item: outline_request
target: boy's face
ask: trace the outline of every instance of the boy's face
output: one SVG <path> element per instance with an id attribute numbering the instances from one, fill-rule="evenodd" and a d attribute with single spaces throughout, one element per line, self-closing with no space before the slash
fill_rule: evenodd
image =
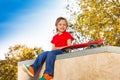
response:
<path id="1" fill-rule="evenodd" d="M 66 31 L 67 27 L 67 24 L 65 20 L 60 20 L 57 25 L 56 27 L 59 33 L 64 33 L 62 32 Z"/>

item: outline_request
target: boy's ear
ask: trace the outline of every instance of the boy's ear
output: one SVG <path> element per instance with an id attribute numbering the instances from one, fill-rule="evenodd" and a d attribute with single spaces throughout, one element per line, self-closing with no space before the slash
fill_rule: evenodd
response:
<path id="1" fill-rule="evenodd" d="M 56 31 L 58 31 L 57 25 L 56 27 Z"/>

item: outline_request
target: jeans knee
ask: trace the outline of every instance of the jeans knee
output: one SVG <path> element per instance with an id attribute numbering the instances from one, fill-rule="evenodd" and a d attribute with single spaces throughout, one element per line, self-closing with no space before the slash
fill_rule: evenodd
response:
<path id="1" fill-rule="evenodd" d="M 62 54 L 62 50 L 58 49 L 59 50 L 54 50 L 50 52 L 56 55 L 61 54 Z"/>
<path id="2" fill-rule="evenodd" d="M 50 52 L 47 54 L 47 56 L 51 56 L 56 55 L 52 52 Z"/>
<path id="3" fill-rule="evenodd" d="M 49 51 L 45 51 L 45 52 L 39 54 L 38 57 L 44 56 L 48 56 L 46 55 L 50 52 Z"/>

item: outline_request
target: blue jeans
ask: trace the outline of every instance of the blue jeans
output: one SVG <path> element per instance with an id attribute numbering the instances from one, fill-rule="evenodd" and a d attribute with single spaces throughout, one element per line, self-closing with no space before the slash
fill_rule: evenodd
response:
<path id="1" fill-rule="evenodd" d="M 62 54 L 63 51 L 59 49 L 58 50 L 48 51 L 42 53 L 38 55 L 38 56 L 34 62 L 31 66 L 32 67 L 33 67 L 35 73 L 36 75 L 36 73 L 42 66 L 44 62 L 45 60 L 46 62 L 46 67 L 44 73 L 46 73 L 52 76 L 53 76 L 54 72 L 54 64 L 56 59 L 56 55 L 61 54 Z"/>

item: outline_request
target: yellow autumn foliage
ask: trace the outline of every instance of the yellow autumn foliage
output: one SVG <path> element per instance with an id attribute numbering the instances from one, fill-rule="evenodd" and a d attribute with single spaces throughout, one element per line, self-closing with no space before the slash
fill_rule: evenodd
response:
<path id="1" fill-rule="evenodd" d="M 14 46 L 9 48 L 9 52 L 7 53 L 6 54 L 6 60 L 1 60 L 0 63 L 0 80 L 17 80 L 17 62 L 30 59 L 34 59 L 36 57 L 34 56 L 40 54 L 43 50 L 40 48 L 34 47 L 36 48 L 30 48 L 24 45 L 16 45 Z"/>
<path id="2" fill-rule="evenodd" d="M 70 3 L 68 3 L 69 7 L 71 7 L 73 5 L 77 5 L 77 7 L 75 8 L 73 8 L 73 12 L 71 11 L 73 13 L 70 13 L 70 18 L 72 18 L 70 22 L 77 31 L 84 36 L 87 37 L 89 36 L 89 40 L 93 40 L 92 41 L 96 40 L 101 39 L 101 38 L 105 40 L 104 44 L 102 45 L 118 46 L 120 46 L 120 1 L 118 0 L 77 0 L 75 3 L 70 6 Z M 75 14 L 73 15 L 74 12 L 77 12 L 75 16 Z M 68 9 L 69 11 L 69 8 Z M 75 22 L 72 22 L 73 21 Z"/>

